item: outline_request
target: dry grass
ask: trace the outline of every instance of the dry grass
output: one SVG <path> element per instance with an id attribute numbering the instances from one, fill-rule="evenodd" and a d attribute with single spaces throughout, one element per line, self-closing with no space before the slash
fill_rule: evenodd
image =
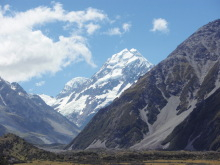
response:
<path id="1" fill-rule="evenodd" d="M 31 161 L 31 162 L 19 164 L 15 164 L 18 165 L 80 165 L 78 164 L 66 162 L 62 162 L 48 161 Z"/>
<path id="2" fill-rule="evenodd" d="M 148 160 L 150 161 L 145 161 L 141 163 L 142 162 L 134 163 L 135 162 L 129 163 L 113 163 L 115 165 L 220 165 L 220 161 L 212 160 Z M 21 164 L 16 164 L 19 165 L 82 165 L 79 163 L 60 162 L 47 161 L 34 161 L 30 162 Z M 101 164 L 108 165 L 112 165 L 112 163 L 101 163 Z M 86 165 L 91 165 L 89 164 L 88 164 Z"/>
<path id="3" fill-rule="evenodd" d="M 157 164 L 162 165 L 220 165 L 220 161 L 214 160 L 153 160 L 151 161 L 144 161 L 145 165 L 159 165 Z"/>

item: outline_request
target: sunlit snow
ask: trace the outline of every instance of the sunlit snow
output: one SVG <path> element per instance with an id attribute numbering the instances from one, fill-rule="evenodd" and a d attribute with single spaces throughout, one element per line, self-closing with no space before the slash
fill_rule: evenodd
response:
<path id="1" fill-rule="evenodd" d="M 67 83 L 61 93 L 63 96 L 55 99 L 41 95 L 40 95 L 49 105 L 53 105 L 57 111 L 66 116 L 76 124 L 79 126 L 85 121 L 87 116 L 96 113 L 100 109 L 106 106 L 112 102 L 115 98 L 120 96 L 122 92 L 128 88 L 137 81 L 137 79 L 151 69 L 153 65 L 148 61 L 135 49 L 127 50 L 129 49 L 125 49 L 120 52 L 114 55 L 110 58 L 107 61 L 95 75 L 90 79 L 82 78 L 78 77 L 71 80 Z M 78 91 L 78 84 L 84 85 L 83 88 Z M 78 116 L 72 119 L 71 114 Z M 69 94 L 69 90 L 71 93 Z"/>

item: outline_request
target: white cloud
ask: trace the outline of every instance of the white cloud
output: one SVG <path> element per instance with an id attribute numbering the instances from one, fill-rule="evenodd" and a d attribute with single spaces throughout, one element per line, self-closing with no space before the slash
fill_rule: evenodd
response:
<path id="1" fill-rule="evenodd" d="M 69 12 L 64 10 L 61 4 L 55 3 L 53 7 L 46 7 L 42 6 L 23 12 L 11 12 L 10 15 L 6 13 L 9 12 L 9 6 L 0 7 L 0 76 L 9 81 L 26 81 L 34 77 L 47 73 L 55 73 L 73 62 L 76 62 L 84 60 L 93 67 L 96 66 L 92 59 L 92 55 L 88 47 L 86 37 L 79 33 L 79 34 L 72 32 L 70 36 L 65 36 L 60 35 L 58 40 L 54 41 L 49 37 L 42 33 L 42 31 L 35 28 L 53 22 L 61 22 L 72 25 L 75 31 L 85 31 L 90 35 L 100 28 L 99 23 L 107 18 L 107 15 L 98 9 L 89 8 L 83 11 L 71 11 Z"/>
<path id="2" fill-rule="evenodd" d="M 130 28 L 131 28 L 131 24 L 129 23 L 124 23 L 122 26 L 122 28 L 117 27 L 109 29 L 105 34 L 110 35 L 121 35 L 127 32 L 129 32 Z"/>
<path id="3" fill-rule="evenodd" d="M 159 31 L 165 33 L 169 32 L 168 23 L 165 19 L 161 18 L 157 18 L 159 19 L 154 19 L 153 22 L 153 28 L 150 30 L 154 32 Z"/>
<path id="4" fill-rule="evenodd" d="M 110 28 L 106 34 L 111 35 L 121 35 L 122 33 L 119 28 L 112 28 L 111 30 Z"/>
<path id="5" fill-rule="evenodd" d="M 3 6 L 0 6 L 0 13 L 6 14 L 5 13 L 10 10 L 10 6 L 8 5 L 4 5 L 6 6 L 1 7 Z"/>
<path id="6" fill-rule="evenodd" d="M 100 26 L 96 24 L 91 23 L 87 25 L 86 24 L 87 32 L 90 36 L 91 35 L 97 30 L 100 29 Z"/>
<path id="7" fill-rule="evenodd" d="M 45 81 L 41 81 L 36 83 L 35 82 L 35 86 L 40 87 L 44 85 L 45 83 Z"/>
<path id="8" fill-rule="evenodd" d="M 124 32 L 128 32 L 130 30 L 131 26 L 131 24 L 129 23 L 124 23 L 122 27 L 124 31 Z"/>

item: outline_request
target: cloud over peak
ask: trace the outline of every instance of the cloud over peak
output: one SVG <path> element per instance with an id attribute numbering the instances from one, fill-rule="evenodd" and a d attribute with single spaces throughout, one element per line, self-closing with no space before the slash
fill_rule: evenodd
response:
<path id="1" fill-rule="evenodd" d="M 41 81 L 36 83 L 35 82 L 35 86 L 40 87 L 44 85 L 45 83 L 45 81 Z"/>
<path id="2" fill-rule="evenodd" d="M 152 23 L 153 23 L 153 28 L 150 30 L 153 32 L 160 31 L 158 32 L 168 33 L 169 31 L 168 24 L 167 20 L 166 20 L 162 18 L 156 18 L 158 19 L 154 19 Z"/>
<path id="3" fill-rule="evenodd" d="M 0 71 L 0 75 L 8 81 L 25 81 L 37 76 L 47 73 L 55 73 L 73 62 L 81 61 L 83 60 L 93 67 L 96 66 L 92 59 L 92 54 L 89 50 L 86 37 L 78 33 L 73 32 L 83 31 L 90 35 L 100 28 L 99 22 L 100 23 L 108 17 L 103 11 L 91 8 L 80 11 L 69 11 L 64 10 L 62 4 L 58 3 L 54 3 L 53 7 L 48 7 L 42 6 L 22 12 L 10 13 L 10 9 L 8 5 L 4 6 L 0 6 Z M 35 28 L 40 26 L 50 24 L 48 23 L 61 22 L 69 26 L 72 26 L 72 32 L 70 32 L 69 36 L 65 36 L 59 35 L 57 41 L 53 41 L 53 39 L 46 35 L 39 29 Z"/>
<path id="4" fill-rule="evenodd" d="M 112 36 L 113 35 L 121 35 L 127 32 L 129 32 L 132 25 L 129 23 L 123 23 L 122 27 L 121 28 L 117 27 L 112 28 L 108 30 L 105 34 Z"/>

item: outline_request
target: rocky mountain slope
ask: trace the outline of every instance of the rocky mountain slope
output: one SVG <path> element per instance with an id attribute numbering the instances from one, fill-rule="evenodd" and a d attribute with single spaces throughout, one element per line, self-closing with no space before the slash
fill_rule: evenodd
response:
<path id="1" fill-rule="evenodd" d="M 43 144 L 60 143 L 65 144 L 71 141 L 72 136 L 76 136 L 79 131 L 78 127 L 57 112 L 52 108 L 45 103 L 39 96 L 35 95 L 27 94 L 23 89 L 18 83 L 10 83 L 0 78 L 0 134 L 2 135 L 6 133 L 13 133 L 22 137 L 30 142 L 34 143 Z"/>
<path id="2" fill-rule="evenodd" d="M 146 74 L 134 85 L 128 89 L 117 99 L 113 103 L 99 111 L 85 128 L 67 147 L 69 149 L 109 148 L 155 149 L 182 149 L 205 150 L 219 150 L 220 144 L 220 127 L 219 118 L 220 108 L 218 103 L 220 86 L 220 70 L 219 66 L 220 60 L 220 20 L 216 20 L 202 27 L 181 44 L 163 61 Z"/>
<path id="3" fill-rule="evenodd" d="M 115 98 L 120 96 L 123 91 L 131 86 L 139 77 L 143 75 L 154 66 L 144 58 L 138 51 L 134 49 L 129 50 L 125 49 L 120 52 L 114 55 L 110 58 L 107 61 L 97 73 L 93 75 L 91 79 L 79 77 L 73 79 L 66 84 L 63 90 L 55 99 L 44 95 L 40 95 L 42 99 L 44 99 L 47 104 L 53 106 L 56 110 L 81 127 L 84 127 L 97 112 L 100 109 L 111 103 Z"/>
<path id="4" fill-rule="evenodd" d="M 219 104 L 220 96 L 220 90 L 219 88 L 216 92 L 206 99 L 197 105 L 197 106 L 193 111 L 182 123 L 177 126 L 171 134 L 167 137 L 163 143 L 165 146 L 168 142 L 169 144 L 169 148 L 167 149 L 176 150 L 184 149 L 193 150 L 213 150 L 220 151 L 220 102 Z"/>

